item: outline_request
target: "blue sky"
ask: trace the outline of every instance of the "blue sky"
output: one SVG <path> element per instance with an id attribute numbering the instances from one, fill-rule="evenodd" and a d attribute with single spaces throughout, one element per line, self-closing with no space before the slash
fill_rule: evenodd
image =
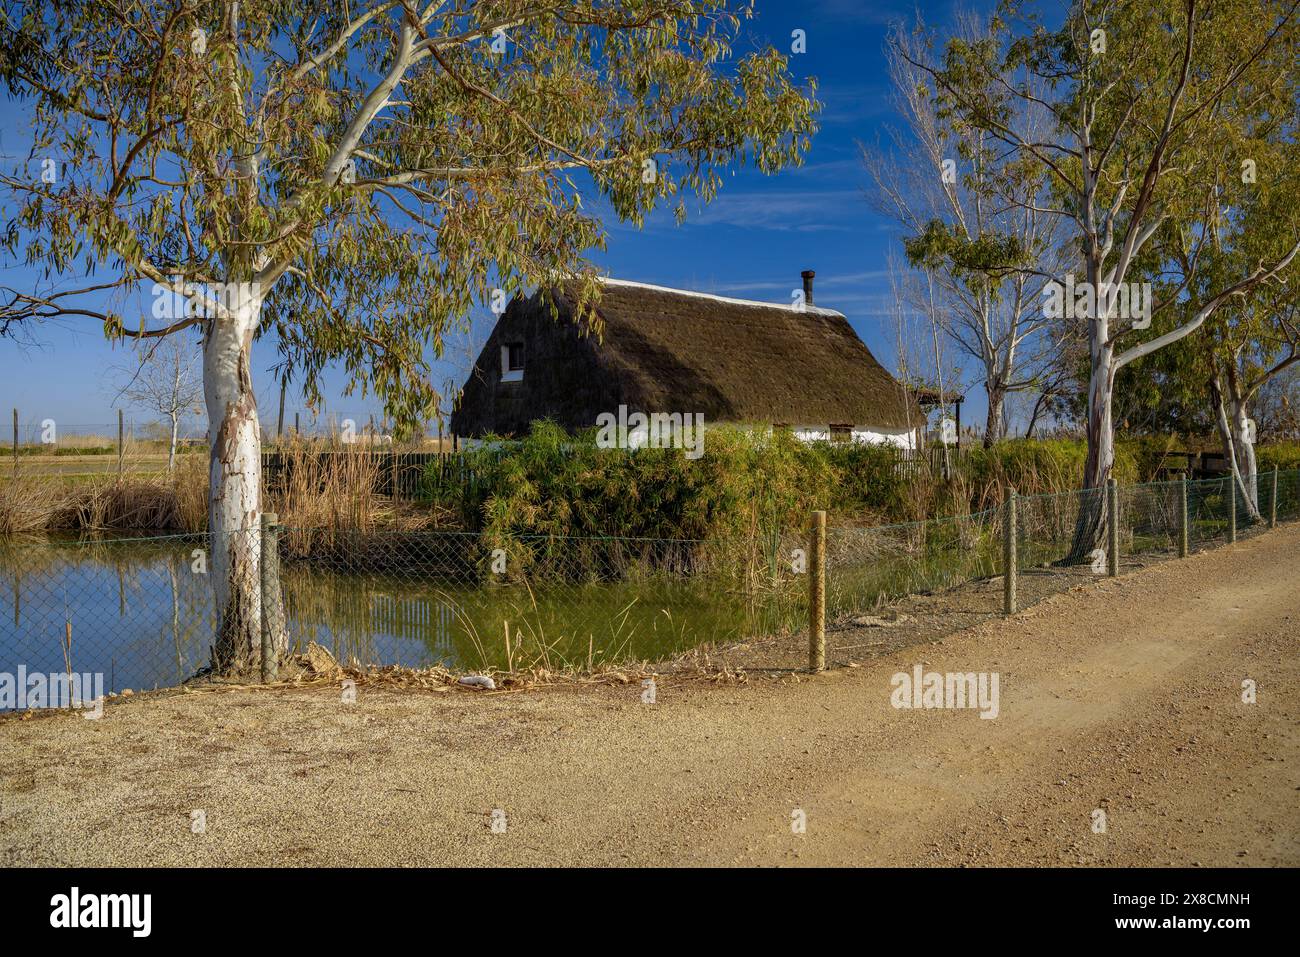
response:
<path id="1" fill-rule="evenodd" d="M 868 178 L 858 159 L 857 142 L 876 143 L 884 124 L 897 122 L 890 110 L 882 47 L 891 19 L 908 18 L 918 6 L 929 23 L 946 24 L 959 6 L 952 2 L 859 2 L 855 0 L 757 0 L 757 17 L 745 26 L 754 44 L 770 43 L 788 51 L 793 29 L 806 31 L 808 52 L 791 58 L 797 77 L 817 76 L 824 111 L 805 166 L 768 177 L 751 170 L 736 170 L 711 205 L 689 204 L 687 223 L 677 227 L 668 209 L 653 215 L 641 230 L 610 220 L 608 249 L 594 260 L 613 277 L 748 298 L 787 302 L 803 268 L 816 270 L 816 304 L 842 311 L 882 363 L 894 369 L 897 351 L 887 308 L 890 298 L 886 256 L 900 248 L 896 228 L 874 212 L 866 197 Z M 18 406 L 24 424 L 52 418 L 66 427 L 114 421 L 117 377 L 108 368 L 131 361 L 127 349 L 106 343 L 97 324 L 87 318 L 46 325 L 32 332 L 33 344 L 0 343 L 0 410 Z M 469 342 L 456 344 L 434 370 L 434 382 L 462 381 L 492 322 L 484 309 Z M 379 410 L 369 399 L 342 397 L 346 379 L 340 371 L 326 377 L 326 412 L 362 421 Z M 267 370 L 275 361 L 274 345 L 262 342 L 255 347 L 254 376 L 264 422 L 274 418 L 279 391 Z M 8 100 L 0 104 L 5 134 L 0 151 L 15 153 L 14 140 L 22 141 L 23 107 Z M 982 418 L 982 396 L 972 395 L 965 412 L 971 422 Z M 304 407 L 290 395 L 289 409 Z"/>

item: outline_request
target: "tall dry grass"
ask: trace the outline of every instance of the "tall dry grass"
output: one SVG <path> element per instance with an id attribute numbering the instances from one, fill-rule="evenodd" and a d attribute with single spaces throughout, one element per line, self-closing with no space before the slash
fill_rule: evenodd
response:
<path id="1" fill-rule="evenodd" d="M 39 477 L 34 479 L 0 479 L 0 536 L 11 536 L 38 533 L 46 530 L 49 525 L 62 483 L 49 477 Z"/>
<path id="2" fill-rule="evenodd" d="M 172 474 L 110 474 L 72 479 L 26 467 L 11 475 L 0 475 L 0 536 L 66 531 L 105 532 L 143 531 L 195 533 L 207 529 L 208 457 L 202 453 L 179 456 Z M 278 514 L 281 524 L 305 533 L 309 541 L 342 533 L 368 533 L 390 520 L 395 511 L 387 499 L 377 493 L 382 458 L 367 447 L 300 442 L 282 448 L 287 462 L 279 474 L 264 476 L 264 509 Z"/>
<path id="3" fill-rule="evenodd" d="M 376 489 L 380 479 L 381 460 L 386 450 L 360 445 L 291 442 L 280 448 L 283 463 L 280 474 L 266 476 L 265 490 L 269 509 L 278 512 L 280 524 L 319 529 L 345 529 L 361 532 L 372 531 L 382 509 Z"/>
<path id="4" fill-rule="evenodd" d="M 184 457 L 172 475 L 115 475 L 95 476 L 72 481 L 57 475 L 28 470 L 0 478 L 0 536 L 63 531 L 201 531 L 206 525 L 206 478 L 202 457 Z"/>
<path id="5" fill-rule="evenodd" d="M 264 499 L 268 511 L 274 511 L 287 533 L 281 540 L 292 555 L 333 548 L 339 538 L 371 533 L 392 516 L 393 510 L 388 500 L 377 493 L 384 450 L 360 444 L 321 443 L 299 440 L 280 445 L 281 465 L 278 473 L 265 476 Z"/>

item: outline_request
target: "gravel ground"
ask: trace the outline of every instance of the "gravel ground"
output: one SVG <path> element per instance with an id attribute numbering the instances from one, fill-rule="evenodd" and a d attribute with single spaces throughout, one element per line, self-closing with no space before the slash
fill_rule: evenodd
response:
<path id="1" fill-rule="evenodd" d="M 725 672 L 710 682 L 683 672 L 660 675 L 654 705 L 641 702 L 641 684 L 559 685 L 507 693 L 404 691 L 362 684 L 354 704 L 343 703 L 338 686 L 145 695 L 111 703 L 99 722 L 64 714 L 0 720 L 0 863 L 103 865 L 669 865 L 673 864 L 1300 865 L 1300 681 L 1296 628 L 1300 615 L 1300 527 L 1291 525 L 1230 546 L 1110 579 L 1084 580 L 1005 621 L 988 616 L 988 582 L 945 596 L 922 596 L 889 612 L 909 615 L 903 627 L 842 627 L 830 634 L 832 670 L 816 677 L 796 673 L 800 641 L 758 643 L 707 656 Z M 998 672 L 1000 716 L 983 721 L 974 710 L 910 710 L 891 707 L 891 677 L 920 663 L 927 671 Z M 1257 702 L 1242 702 L 1244 679 L 1258 683 Z M 207 817 L 203 834 L 191 829 L 194 810 Z M 1104 834 L 1093 831 L 1097 810 L 1106 812 Z M 969 622 L 952 602 L 971 602 Z M 791 832 L 801 813 L 807 832 Z"/>

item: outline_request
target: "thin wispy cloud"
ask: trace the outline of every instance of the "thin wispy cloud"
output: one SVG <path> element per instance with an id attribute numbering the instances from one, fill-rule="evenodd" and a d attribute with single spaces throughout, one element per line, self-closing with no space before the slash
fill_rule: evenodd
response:
<path id="1" fill-rule="evenodd" d="M 865 283 L 878 283 L 887 280 L 889 273 L 885 270 L 866 270 L 862 272 L 838 274 L 818 274 L 815 281 L 817 290 L 854 288 Z M 741 280 L 716 284 L 713 290 L 720 294 L 738 294 L 744 292 L 773 292 L 786 293 L 790 291 L 791 285 L 788 277 L 767 279 Z"/>
<path id="2" fill-rule="evenodd" d="M 828 86 L 818 90 L 817 97 L 823 107 L 818 116 L 818 122 L 824 128 L 831 125 L 850 125 L 860 127 L 866 121 L 878 122 L 895 116 L 890 100 L 888 87 L 884 83 L 847 86 Z"/>
<path id="3" fill-rule="evenodd" d="M 687 220 L 699 226 L 731 225 L 736 227 L 780 230 L 839 227 L 846 228 L 855 217 L 845 204 L 861 203 L 861 195 L 855 190 L 829 190 L 823 191 L 795 190 L 751 192 L 728 192 L 724 190 L 708 205 Z"/>

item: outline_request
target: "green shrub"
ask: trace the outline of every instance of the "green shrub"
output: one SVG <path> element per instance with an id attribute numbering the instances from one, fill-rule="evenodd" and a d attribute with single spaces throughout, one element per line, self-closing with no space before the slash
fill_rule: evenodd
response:
<path id="1" fill-rule="evenodd" d="M 1122 437 L 1117 440 L 1117 459 L 1121 454 L 1132 464 L 1133 470 L 1131 475 L 1116 476 L 1121 483 L 1155 481 L 1162 467 L 1185 464 L 1185 459 L 1181 457 L 1176 460 L 1170 459 L 1170 452 L 1198 452 L 1205 444 L 1205 439 L 1172 435 Z"/>
<path id="2" fill-rule="evenodd" d="M 1068 439 L 1026 440 L 1017 439 L 1000 442 L 989 448 L 976 448 L 968 451 L 961 461 L 961 470 L 973 487 L 983 491 L 1011 485 L 1021 494 L 1049 494 L 1069 491 L 1081 488 L 1087 453 L 1084 440 Z M 1113 475 L 1121 484 L 1137 481 L 1138 470 L 1132 453 L 1126 445 L 1118 444 L 1116 451 Z"/>
<path id="3" fill-rule="evenodd" d="M 816 450 L 786 435 L 767 435 L 722 427 L 709 428 L 705 442 L 706 455 L 692 461 L 682 449 L 646 448 L 634 451 L 596 448 L 591 434 L 572 437 L 554 423 L 538 421 L 524 440 L 506 445 L 492 439 L 464 453 L 465 467 L 473 481 L 430 479 L 430 495 L 442 504 L 458 509 L 468 529 L 514 535 L 567 536 L 604 536 L 693 539 L 749 533 L 758 528 L 803 521 L 812 503 L 828 498 L 834 477 L 832 467 Z"/>
<path id="4" fill-rule="evenodd" d="M 573 538 L 607 538 L 623 540 L 739 541 L 773 554 L 780 531 L 805 528 L 810 510 L 828 509 L 836 523 L 879 525 L 974 512 L 998 505 L 1008 485 L 1027 496 L 1075 491 L 1081 484 L 1087 450 L 1083 440 L 1011 440 L 955 455 L 947 478 L 922 462 L 909 467 L 892 450 L 880 446 L 801 442 L 790 433 L 715 427 L 708 429 L 702 458 L 688 459 L 683 449 L 602 449 L 595 446 L 594 430 L 574 436 L 550 421 L 537 421 L 527 437 L 514 443 L 491 439 L 461 454 L 462 473 L 431 468 L 426 483 L 431 499 L 458 512 L 463 527 L 483 534 L 490 547 L 513 547 L 529 539 L 528 562 L 537 562 L 548 550 L 538 543 Z M 1171 444 L 1165 440 L 1124 440 L 1117 447 L 1114 475 L 1123 485 L 1149 480 Z"/>
<path id="5" fill-rule="evenodd" d="M 594 434 L 571 436 L 552 422 L 538 421 L 522 441 L 506 444 L 491 440 L 464 453 L 464 466 L 472 481 L 443 480 L 432 470 L 427 487 L 434 501 L 457 510 L 466 528 L 483 533 L 485 548 L 504 548 L 518 566 L 532 569 L 558 555 L 581 573 L 626 572 L 625 565 L 647 561 L 655 565 L 700 561 L 701 555 L 691 542 L 731 543 L 733 560 L 770 564 L 781 529 L 806 524 L 808 512 L 830 500 L 836 472 L 822 453 L 790 436 L 721 427 L 709 428 L 703 457 L 692 460 L 677 448 L 605 449 L 595 447 Z M 575 559 L 571 538 L 614 540 L 607 544 L 585 544 L 593 553 Z M 652 544 L 635 545 L 638 540 L 677 540 L 683 547 L 651 552 Z"/>
<path id="6" fill-rule="evenodd" d="M 886 521 L 896 521 L 907 514 L 909 501 L 907 497 L 907 474 L 898 467 L 898 456 L 891 450 L 882 446 L 855 444 L 834 444 L 821 442 L 808 446 L 813 453 L 824 458 L 833 471 L 834 480 L 833 491 L 825 506 L 838 512 L 853 515 L 876 513 Z"/>
<path id="7" fill-rule="evenodd" d="M 1290 441 L 1284 441 L 1256 447 L 1257 465 L 1260 472 L 1276 467 L 1283 471 L 1300 469 L 1300 442 Z"/>

